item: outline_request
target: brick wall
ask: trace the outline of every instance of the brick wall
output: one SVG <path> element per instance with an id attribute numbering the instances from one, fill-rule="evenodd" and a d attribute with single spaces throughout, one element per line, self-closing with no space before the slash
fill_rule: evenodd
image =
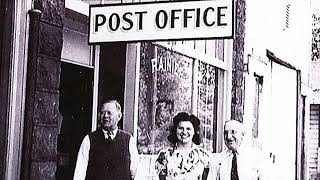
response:
<path id="1" fill-rule="evenodd" d="M 28 50 L 27 85 L 26 93 L 25 114 L 25 122 L 22 164 L 21 179 L 30 179 L 34 180 L 41 179 L 47 179 L 45 180 L 55 179 L 57 150 L 58 122 L 61 117 L 59 110 L 59 97 L 60 61 L 63 39 L 62 35 L 64 12 L 64 0 L 34 0 L 34 10 L 29 11 L 30 19 L 29 41 Z"/>

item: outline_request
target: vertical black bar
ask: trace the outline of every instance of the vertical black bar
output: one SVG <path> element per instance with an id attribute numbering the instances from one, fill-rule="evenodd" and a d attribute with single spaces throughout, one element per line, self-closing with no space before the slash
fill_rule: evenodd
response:
<path id="1" fill-rule="evenodd" d="M 10 84 L 10 67 L 12 47 L 12 43 L 13 39 L 12 40 L 13 24 L 13 13 L 14 1 L 6 0 L 0 0 L 0 88 L 0 97 L 1 101 L 0 110 L 0 146 L 2 150 L 0 152 L 0 179 L 4 179 L 5 175 L 6 163 L 7 147 L 8 125 L 8 116 Z"/>
<path id="2" fill-rule="evenodd" d="M 306 176 L 308 172 L 306 171 L 307 169 L 306 149 L 305 128 L 305 112 L 306 100 L 306 96 L 302 96 L 302 142 L 302 146 L 301 163 L 301 173 L 300 179 L 302 180 L 306 180 Z"/>

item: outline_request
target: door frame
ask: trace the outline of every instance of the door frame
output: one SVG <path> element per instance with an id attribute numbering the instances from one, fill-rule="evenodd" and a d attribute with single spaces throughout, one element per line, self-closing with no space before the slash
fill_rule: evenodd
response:
<path id="1" fill-rule="evenodd" d="M 289 63 L 282 60 L 272 52 L 271 51 L 267 49 L 266 52 L 266 56 L 270 59 L 271 63 L 273 62 L 278 64 L 286 68 L 296 71 L 296 86 L 297 84 L 296 91 L 296 139 L 296 143 L 295 164 L 295 179 L 300 179 L 300 177 L 303 177 L 303 169 L 304 165 L 301 159 L 302 155 L 306 153 L 303 144 L 304 144 L 303 140 L 305 140 L 303 136 L 305 129 L 304 130 L 305 124 L 305 119 L 303 116 L 303 106 L 301 82 L 302 82 L 301 77 L 301 70 L 298 69 L 294 66 Z"/>
<path id="2" fill-rule="evenodd" d="M 26 83 L 27 60 L 29 20 L 28 12 L 32 7 L 32 0 L 17 0 L 11 1 L 7 0 L 7 12 L 11 13 L 6 17 L 9 24 L 6 28 L 8 28 L 5 36 L 11 38 L 5 43 L 9 44 L 8 55 L 8 60 L 9 70 L 8 81 L 7 108 L 6 123 L 7 136 L 5 137 L 7 141 L 6 150 L 4 179 L 19 179 L 21 167 L 22 149 L 23 132 L 25 95 Z"/>

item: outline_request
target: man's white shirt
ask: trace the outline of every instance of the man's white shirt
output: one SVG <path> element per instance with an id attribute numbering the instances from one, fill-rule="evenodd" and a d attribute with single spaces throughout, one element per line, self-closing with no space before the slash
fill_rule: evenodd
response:
<path id="1" fill-rule="evenodd" d="M 87 167 L 89 159 L 90 143 L 89 135 L 86 135 L 84 139 L 83 140 L 78 153 L 76 166 L 74 174 L 73 180 L 85 180 Z M 130 164 L 130 169 L 132 177 L 134 177 L 136 172 L 137 167 L 139 158 L 137 149 L 136 142 L 132 136 L 131 135 L 129 142 Z M 105 139 L 107 139 L 109 135 L 113 141 L 118 131 L 118 129 L 113 130 L 110 136 L 109 134 L 108 136 L 108 132 L 102 129 L 104 134 Z"/>
<path id="2" fill-rule="evenodd" d="M 261 152 L 259 150 L 251 148 L 239 148 L 236 153 L 237 153 L 237 168 L 239 179 L 240 180 L 259 180 L 257 179 L 261 180 L 264 178 L 262 177 L 264 166 L 264 159 Z M 213 155 L 213 159 L 212 163 L 213 165 L 213 169 L 214 179 L 221 180 L 230 180 L 231 171 L 233 154 L 231 150 L 228 149 L 220 153 L 216 153 Z"/>

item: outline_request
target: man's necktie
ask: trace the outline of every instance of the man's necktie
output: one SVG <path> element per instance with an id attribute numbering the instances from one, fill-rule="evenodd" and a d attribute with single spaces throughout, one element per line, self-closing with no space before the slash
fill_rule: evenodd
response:
<path id="1" fill-rule="evenodd" d="M 231 180 L 239 180 L 237 166 L 237 154 L 234 150 L 232 153 L 233 153 L 232 163 L 231 174 Z"/>
<path id="2" fill-rule="evenodd" d="M 112 132 L 109 132 L 108 130 L 107 134 L 107 138 L 108 140 L 112 140 L 112 137 L 111 139 L 112 135 Z"/>

